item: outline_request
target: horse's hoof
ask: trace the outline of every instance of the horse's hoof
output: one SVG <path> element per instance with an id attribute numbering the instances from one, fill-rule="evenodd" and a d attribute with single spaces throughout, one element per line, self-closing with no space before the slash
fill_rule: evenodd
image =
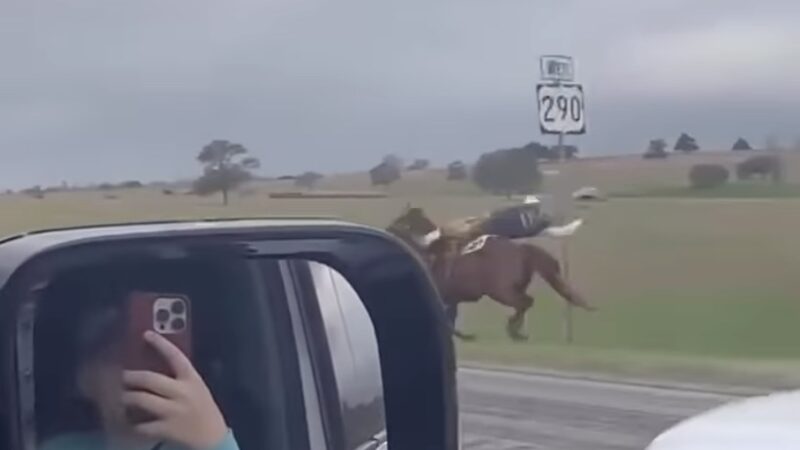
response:
<path id="1" fill-rule="evenodd" d="M 513 342 L 526 342 L 530 339 L 529 335 L 527 335 L 518 333 L 510 336 Z"/>
<path id="2" fill-rule="evenodd" d="M 458 332 L 454 333 L 454 335 L 462 341 L 467 342 L 473 342 L 477 340 L 477 338 L 475 334 L 469 334 Z"/>

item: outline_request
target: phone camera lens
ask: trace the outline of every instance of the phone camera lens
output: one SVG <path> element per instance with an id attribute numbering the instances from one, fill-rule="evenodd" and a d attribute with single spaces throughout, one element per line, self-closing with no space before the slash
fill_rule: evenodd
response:
<path id="1" fill-rule="evenodd" d="M 174 301 L 171 306 L 171 310 L 173 314 L 177 314 L 179 315 L 184 313 L 185 311 L 185 306 L 183 302 L 178 300 L 179 301 Z"/>
<path id="2" fill-rule="evenodd" d="M 177 318 L 172 321 L 171 325 L 173 330 L 176 331 L 181 331 L 185 329 L 186 325 L 185 320 L 181 318 Z"/>
<path id="3" fill-rule="evenodd" d="M 156 313 L 156 320 L 159 322 L 165 322 L 169 320 L 170 316 L 170 312 L 166 309 L 158 309 Z"/>

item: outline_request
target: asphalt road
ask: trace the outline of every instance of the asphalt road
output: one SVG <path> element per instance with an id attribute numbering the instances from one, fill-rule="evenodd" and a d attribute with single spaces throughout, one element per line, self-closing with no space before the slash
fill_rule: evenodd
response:
<path id="1" fill-rule="evenodd" d="M 507 450 L 516 449 L 581 450 L 642 449 L 659 433 L 682 419 L 736 398 L 728 395 L 668 388 L 661 388 L 516 373 L 488 371 L 462 368 L 459 372 L 460 401 L 464 443 L 464 448 L 470 450 Z"/>

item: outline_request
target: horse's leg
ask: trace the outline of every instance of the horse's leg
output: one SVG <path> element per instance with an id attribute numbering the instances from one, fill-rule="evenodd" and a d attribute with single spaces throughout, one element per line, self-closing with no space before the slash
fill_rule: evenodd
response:
<path id="1" fill-rule="evenodd" d="M 458 307 L 458 303 L 456 302 L 454 303 L 450 303 L 445 307 L 445 311 L 448 319 L 451 326 L 452 332 L 454 336 L 464 341 L 473 341 L 477 338 L 474 334 L 470 334 L 462 332 L 457 328 Z"/>
<path id="2" fill-rule="evenodd" d="M 574 306 L 582 308 L 589 311 L 595 310 L 595 308 L 591 305 L 571 286 L 567 282 L 563 277 L 559 267 L 557 265 L 554 271 L 540 271 L 541 275 L 556 292 L 569 303 Z"/>
<path id="3" fill-rule="evenodd" d="M 560 264 L 557 259 L 548 253 L 534 246 L 527 245 L 523 247 L 527 255 L 528 265 L 531 270 L 539 273 L 551 287 L 555 291 L 570 304 L 590 311 L 595 310 L 564 278 L 562 274 Z"/>
<path id="4" fill-rule="evenodd" d="M 534 302 L 534 298 L 524 292 L 520 292 L 517 296 L 514 308 L 515 310 L 513 314 L 509 317 L 507 325 L 507 332 L 510 338 L 515 341 L 525 341 L 529 339 L 529 336 L 521 331 L 525 323 L 526 315 L 527 311 L 530 309 Z"/>

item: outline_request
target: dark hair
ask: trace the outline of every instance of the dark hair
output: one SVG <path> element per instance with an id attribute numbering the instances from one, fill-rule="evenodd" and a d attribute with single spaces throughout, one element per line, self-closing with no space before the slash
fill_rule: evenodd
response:
<path id="1" fill-rule="evenodd" d="M 42 438 L 65 432 L 97 429 L 100 425 L 96 408 L 79 393 L 77 383 L 77 376 L 80 367 L 87 362 L 99 357 L 121 339 L 126 320 L 124 304 L 125 292 L 124 285 L 116 282 L 112 278 L 101 276 L 97 270 L 75 270 L 56 277 L 45 290 L 37 305 L 34 348 L 36 388 L 36 409 L 38 434 Z"/>
<path id="2" fill-rule="evenodd" d="M 125 320 L 124 315 L 124 310 L 116 305 L 107 305 L 85 310 L 76 320 L 77 327 L 75 338 L 75 350 L 79 365 L 84 362 L 93 360 L 101 356 L 111 347 L 120 342 L 123 337 Z"/>

